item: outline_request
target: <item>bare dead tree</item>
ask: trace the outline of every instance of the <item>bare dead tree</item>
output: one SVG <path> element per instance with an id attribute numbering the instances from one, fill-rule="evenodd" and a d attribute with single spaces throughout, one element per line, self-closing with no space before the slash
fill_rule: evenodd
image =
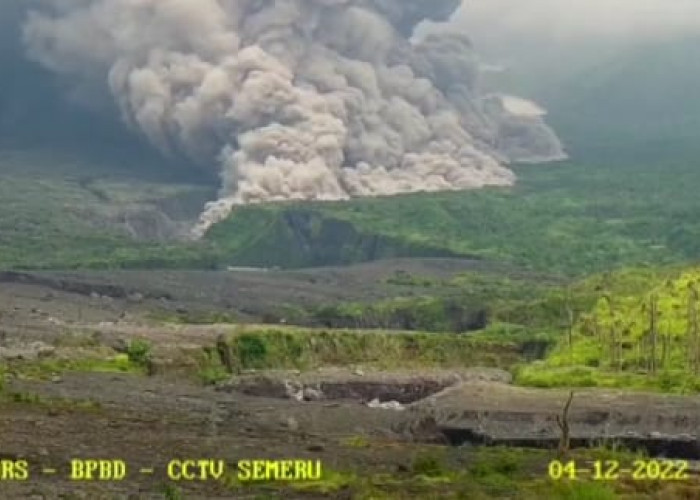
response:
<path id="1" fill-rule="evenodd" d="M 567 287 L 566 292 L 565 304 L 567 323 L 567 332 L 569 351 L 569 364 L 573 364 L 573 346 L 574 342 L 573 337 L 573 333 L 575 321 L 575 314 L 571 304 L 571 291 L 569 287 Z"/>
<path id="2" fill-rule="evenodd" d="M 224 335 L 220 334 L 217 338 L 216 343 L 216 347 L 221 363 L 229 374 L 233 374 L 237 372 L 236 366 L 234 362 L 233 355 L 231 348 Z"/>
<path id="3" fill-rule="evenodd" d="M 651 343 L 650 364 L 650 369 L 653 375 L 655 374 L 657 369 L 657 353 L 658 331 L 658 298 L 655 293 L 650 296 L 650 339 Z"/>
<path id="4" fill-rule="evenodd" d="M 666 366 L 666 362 L 668 351 L 668 334 L 664 332 L 660 334 L 661 344 L 661 351 L 660 362 L 659 364 L 661 369 L 664 369 Z"/>
<path id="5" fill-rule="evenodd" d="M 698 321 L 698 303 L 699 295 L 694 283 L 690 283 L 689 286 L 688 309 L 687 317 L 688 329 L 687 333 L 688 349 L 688 359 L 691 370 L 697 375 L 700 371 L 700 335 Z"/>
<path id="6" fill-rule="evenodd" d="M 601 335 L 599 322 L 597 312 L 594 311 L 592 318 L 594 335 L 599 342 L 602 343 L 603 341 L 602 335 Z"/>
<path id="7" fill-rule="evenodd" d="M 628 330 L 624 328 L 623 320 L 617 319 L 615 323 L 615 332 L 616 332 L 614 345 L 615 355 L 615 359 L 616 361 L 615 366 L 617 370 L 622 370 L 624 365 L 623 360 L 623 345 L 625 342 L 625 340 L 628 336 Z"/>
<path id="8" fill-rule="evenodd" d="M 618 367 L 618 350 L 617 345 L 618 343 L 615 313 L 611 296 L 607 293 L 602 296 L 608 306 L 610 318 L 609 337 L 609 349 L 610 365 L 613 367 Z"/>
<path id="9" fill-rule="evenodd" d="M 569 410 L 574 397 L 574 392 L 571 391 L 561 414 L 556 416 L 556 421 L 560 429 L 561 434 L 558 449 L 558 456 L 560 459 L 566 457 L 570 450 L 570 437 L 569 414 Z"/>

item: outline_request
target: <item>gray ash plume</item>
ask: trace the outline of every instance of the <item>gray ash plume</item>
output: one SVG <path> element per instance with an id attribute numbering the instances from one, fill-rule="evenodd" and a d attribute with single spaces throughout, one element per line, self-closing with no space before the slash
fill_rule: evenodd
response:
<path id="1" fill-rule="evenodd" d="M 458 190 L 512 184 L 516 177 L 507 167 L 508 161 L 549 161 L 565 157 L 560 142 L 538 114 L 517 113 L 497 96 L 483 95 L 479 87 L 480 62 L 467 37 L 447 32 L 416 41 L 411 39 L 417 25 L 425 20 L 446 21 L 461 4 L 457 0 L 44 0 L 28 14 L 23 31 L 27 55 L 71 83 L 72 91 L 88 101 L 107 94 L 115 100 L 126 124 L 167 155 L 185 155 L 202 168 L 218 172 L 223 180 L 219 199 L 206 207 L 193 234 L 201 236 L 239 204 L 288 200 L 341 200 L 359 196 L 379 196 L 422 191 Z"/>

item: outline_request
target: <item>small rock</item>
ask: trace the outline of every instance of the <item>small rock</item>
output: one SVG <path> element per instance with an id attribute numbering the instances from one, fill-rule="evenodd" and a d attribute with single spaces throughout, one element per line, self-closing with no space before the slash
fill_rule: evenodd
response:
<path id="1" fill-rule="evenodd" d="M 40 448 L 38 452 L 39 455 L 44 457 L 49 455 L 49 453 L 47 449 L 45 448 Z"/>
<path id="2" fill-rule="evenodd" d="M 361 377 L 365 375 L 364 371 L 358 368 L 359 369 L 354 370 L 353 373 L 354 375 L 359 376 Z"/>
<path id="3" fill-rule="evenodd" d="M 322 400 L 324 396 L 321 391 L 313 388 L 308 387 L 303 389 L 303 400 L 308 401 L 318 401 Z"/>
<path id="4" fill-rule="evenodd" d="M 101 297 L 99 293 L 93 291 L 93 292 L 90 293 L 90 298 L 93 299 L 100 299 Z"/>
<path id="5" fill-rule="evenodd" d="M 285 379 L 284 383 L 286 396 L 291 399 L 294 399 L 298 401 L 303 401 L 304 397 L 304 388 L 299 384 Z"/>
<path id="6" fill-rule="evenodd" d="M 60 376 L 56 375 L 53 375 L 51 378 L 51 382 L 54 383 L 59 383 L 63 382 L 63 380 Z"/>
<path id="7" fill-rule="evenodd" d="M 368 407 L 373 408 L 393 410 L 402 411 L 406 409 L 402 404 L 397 401 L 381 402 L 376 398 L 367 404 Z"/>

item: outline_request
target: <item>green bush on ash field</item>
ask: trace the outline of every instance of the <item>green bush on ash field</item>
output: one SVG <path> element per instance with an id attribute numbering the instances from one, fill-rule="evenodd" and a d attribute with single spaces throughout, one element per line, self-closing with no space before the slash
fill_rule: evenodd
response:
<path id="1" fill-rule="evenodd" d="M 126 353 L 130 362 L 137 366 L 144 367 L 148 364 L 151 358 L 151 345 L 148 341 L 136 339 L 129 342 L 128 344 Z"/>

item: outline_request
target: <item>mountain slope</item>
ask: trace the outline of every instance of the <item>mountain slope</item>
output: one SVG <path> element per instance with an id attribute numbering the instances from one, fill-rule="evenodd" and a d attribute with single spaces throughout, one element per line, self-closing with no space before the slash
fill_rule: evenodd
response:
<path id="1" fill-rule="evenodd" d="M 576 74 L 555 88 L 541 89 L 541 98 L 550 110 L 550 120 L 565 141 L 572 156 L 578 161 L 592 160 L 642 162 L 648 163 L 671 160 L 694 160 L 700 157 L 700 66 L 696 64 L 697 53 L 700 48 L 700 38 L 687 38 L 631 48 Z"/>
<path id="2" fill-rule="evenodd" d="M 455 256 L 493 260 L 529 268 L 576 275 L 631 265 L 697 261 L 700 257 L 700 204 L 695 187 L 700 184 L 700 68 L 691 63 L 700 39 L 632 49 L 590 69 L 552 89 L 540 88 L 542 102 L 550 108 L 552 120 L 564 137 L 575 160 L 552 167 L 514 167 L 520 179 L 514 188 L 356 200 L 346 203 L 287 204 L 241 208 L 199 243 L 183 242 L 178 238 L 207 201 L 215 197 L 217 181 L 149 152 L 116 124 L 105 122 L 51 96 L 52 108 L 40 99 L 26 109 L 12 100 L 17 91 L 35 86 L 39 95 L 50 94 L 50 86 L 29 64 L 16 62 L 18 72 L 0 77 L 0 268 L 188 267 L 265 266 L 296 267 L 353 263 L 386 257 Z M 44 110 L 47 116 L 39 130 L 26 126 L 19 110 L 34 113 Z"/>

